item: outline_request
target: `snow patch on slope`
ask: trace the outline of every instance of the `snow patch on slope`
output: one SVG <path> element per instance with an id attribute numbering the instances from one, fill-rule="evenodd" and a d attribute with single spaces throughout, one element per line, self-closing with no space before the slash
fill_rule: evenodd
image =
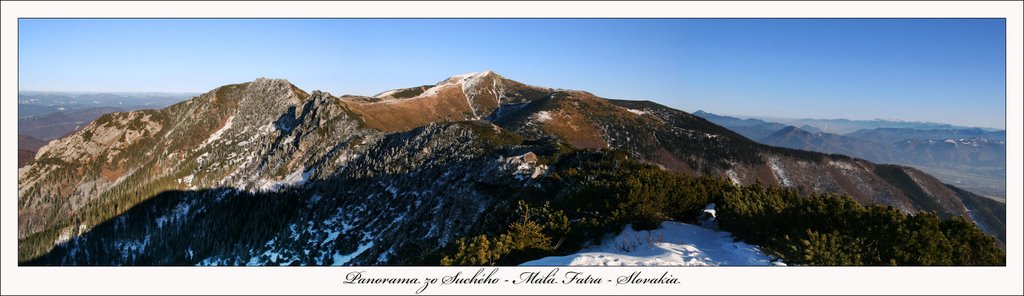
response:
<path id="1" fill-rule="evenodd" d="M 314 169 L 304 170 L 301 168 L 293 172 L 286 176 L 281 180 L 276 181 L 272 180 L 261 180 L 258 186 L 258 190 L 261 192 L 273 192 L 286 187 L 290 187 L 301 186 L 307 182 L 314 171 Z"/>
<path id="2" fill-rule="evenodd" d="M 332 257 L 333 261 L 331 265 L 334 266 L 339 266 L 343 265 L 347 263 L 352 259 L 361 254 L 365 251 L 373 246 L 375 244 L 372 242 L 368 242 L 370 243 L 360 245 L 355 252 L 348 254 L 341 254 L 335 253 Z"/>
<path id="3" fill-rule="evenodd" d="M 552 117 L 549 111 L 539 111 L 531 116 L 531 119 L 536 122 L 546 122 L 552 120 Z"/>
<path id="4" fill-rule="evenodd" d="M 626 110 L 637 115 L 643 115 L 648 113 L 645 111 L 633 109 L 629 109 L 627 108 Z"/>
<path id="5" fill-rule="evenodd" d="M 382 98 L 393 95 L 395 93 L 400 89 L 394 89 L 392 90 L 386 91 L 373 96 L 375 98 Z"/>
<path id="6" fill-rule="evenodd" d="M 524 266 L 719 266 L 734 265 L 746 266 L 763 265 L 786 266 L 783 262 L 765 254 L 756 246 L 736 241 L 729 232 L 720 231 L 717 226 L 715 204 L 711 203 L 705 208 L 700 219 L 701 225 L 689 224 L 665 220 L 658 229 L 646 231 L 638 231 L 629 226 L 616 236 L 604 239 L 600 244 L 587 247 L 575 254 L 564 256 L 553 256 L 523 263 Z"/>
<path id="7" fill-rule="evenodd" d="M 588 247 L 575 254 L 564 256 L 553 256 L 524 263 L 523 266 L 701 266 L 738 265 L 742 266 L 765 265 L 785 265 L 763 253 L 758 247 L 740 242 L 735 242 L 730 233 L 718 231 L 691 224 L 669 221 L 664 221 L 659 229 L 648 231 L 637 231 L 628 226 L 623 232 L 612 238 L 606 239 L 599 245 Z"/>
<path id="8" fill-rule="evenodd" d="M 467 103 L 475 119 L 480 119 L 476 109 L 474 106 L 474 102 L 480 91 L 477 87 L 480 83 L 483 77 L 491 73 L 491 71 L 484 72 L 478 72 L 463 74 L 452 78 L 457 79 L 457 83 L 461 83 L 461 89 L 464 96 L 466 97 Z"/>
<path id="9" fill-rule="evenodd" d="M 735 170 L 734 169 L 730 169 L 726 171 L 726 174 L 734 186 L 735 185 L 741 185 L 740 179 L 739 178 Z"/>
<path id="10" fill-rule="evenodd" d="M 783 168 L 782 167 L 780 159 L 772 156 L 769 160 L 768 164 L 770 168 L 783 187 L 791 187 L 795 184 L 788 178 Z"/>
<path id="11" fill-rule="evenodd" d="M 411 100 L 427 97 L 435 96 L 442 90 L 449 87 L 460 87 L 465 94 L 467 86 L 472 87 L 476 85 L 479 81 L 479 78 L 489 73 L 493 73 L 490 70 L 485 72 L 474 72 L 457 75 L 451 77 L 429 88 L 422 93 L 410 99 Z M 374 96 L 379 98 L 394 92 L 387 92 Z M 386 104 L 396 103 L 396 101 L 388 100 L 379 103 L 388 103 Z M 472 109 L 472 104 L 469 105 Z"/>
<path id="12" fill-rule="evenodd" d="M 227 120 L 223 127 L 219 129 L 212 134 L 197 148 L 197 150 L 203 148 L 209 144 L 219 140 L 222 136 L 224 132 L 232 127 L 233 123 L 234 115 L 231 115 Z"/>
<path id="13" fill-rule="evenodd" d="M 852 171 L 856 170 L 856 166 L 855 168 L 851 163 L 847 162 L 833 161 L 831 160 L 827 162 L 829 166 L 830 166 L 842 169 L 848 171 Z"/>
<path id="14" fill-rule="evenodd" d="M 475 72 L 471 73 L 463 74 L 459 76 L 460 82 L 462 82 L 464 91 L 471 90 L 475 89 L 477 85 L 481 82 L 481 78 L 489 74 L 494 73 L 491 71 L 487 71 L 483 72 Z"/>

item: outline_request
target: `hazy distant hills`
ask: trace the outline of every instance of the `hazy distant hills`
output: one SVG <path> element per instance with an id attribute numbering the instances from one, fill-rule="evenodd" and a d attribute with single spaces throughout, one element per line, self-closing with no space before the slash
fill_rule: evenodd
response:
<path id="1" fill-rule="evenodd" d="M 821 132 L 825 132 L 839 134 L 846 134 L 862 130 L 867 130 L 883 128 L 909 129 L 918 130 L 969 130 L 978 129 L 986 131 L 999 131 L 998 129 L 961 126 L 942 123 L 913 121 L 885 120 L 881 119 L 869 120 L 829 119 L 802 119 L 784 118 L 758 117 L 758 119 L 771 122 L 801 127 L 810 126 L 820 129 Z"/>
<path id="2" fill-rule="evenodd" d="M 143 92 L 131 93 L 71 92 L 33 91 L 19 91 L 18 97 L 19 117 L 42 115 L 60 111 L 70 111 L 100 107 L 113 107 L 125 110 L 134 110 L 150 108 L 161 108 L 197 95 L 193 93 L 171 93 Z"/>
<path id="3" fill-rule="evenodd" d="M 176 102 L 182 101 L 195 95 L 186 93 L 86 93 L 23 91 L 19 93 L 18 114 L 18 129 L 19 139 L 25 136 L 29 139 L 46 142 L 62 137 L 81 128 L 102 115 L 115 112 L 124 112 L 144 109 L 161 108 Z M 25 164 L 35 156 L 35 149 L 23 149 L 19 147 L 19 167 Z"/>
<path id="4" fill-rule="evenodd" d="M 1005 141 L 1006 137 L 1005 130 L 992 131 L 978 128 L 938 129 L 889 128 L 874 128 L 854 131 L 845 135 L 846 136 L 859 139 L 884 143 L 894 143 L 900 141 L 911 139 L 918 140 L 941 140 L 952 139 L 975 138 L 982 138 L 992 140 Z"/>
<path id="5" fill-rule="evenodd" d="M 966 127 L 958 127 L 945 124 L 873 120 L 869 121 L 839 120 L 794 120 L 800 122 L 816 124 L 815 126 L 806 125 L 802 128 L 756 119 L 741 119 L 698 111 L 694 113 L 740 133 L 749 138 L 768 145 L 827 153 L 842 154 L 882 163 L 896 163 L 914 166 L 936 176 L 944 181 L 978 193 L 1002 200 L 1005 196 L 1005 164 L 1006 160 L 1005 131 Z M 821 132 L 819 128 L 827 128 L 834 130 L 848 130 L 854 127 L 869 127 L 842 134 Z"/>
<path id="6" fill-rule="evenodd" d="M 750 139 L 756 140 L 767 137 L 770 135 L 787 127 L 787 125 L 778 123 L 770 122 L 754 118 L 742 119 L 734 117 L 722 116 L 699 110 L 693 113 L 693 115 L 701 117 L 717 124 L 728 128 Z"/>
<path id="7" fill-rule="evenodd" d="M 61 137 L 81 127 L 104 114 L 115 112 L 123 112 L 146 109 L 162 108 L 174 103 L 182 101 L 196 95 L 189 93 L 85 93 L 63 92 L 21 91 L 18 99 L 19 133 L 46 141 Z"/>
<path id="8" fill-rule="evenodd" d="M 759 142 L 770 145 L 798 149 L 828 153 L 842 154 L 866 159 L 877 162 L 891 162 L 892 156 L 886 145 L 845 136 L 835 134 L 818 132 L 811 132 L 792 126 L 787 126 L 765 137 L 759 139 Z"/>
<path id="9" fill-rule="evenodd" d="M 618 154 L 624 156 L 611 164 L 647 163 L 663 171 L 715 178 L 724 184 L 776 186 L 804 194 L 846 193 L 857 203 L 890 205 L 896 213 L 936 212 L 941 218 L 964 216 L 998 239 L 1005 239 L 1005 206 L 947 184 L 919 170 L 904 166 L 879 164 L 846 156 L 768 146 L 701 117 L 649 101 L 609 100 L 584 91 L 526 85 L 489 71 L 452 76 L 434 85 L 397 89 L 374 96 L 336 96 L 320 91 L 307 92 L 282 79 L 263 79 L 224 86 L 163 108 L 104 114 L 81 128 L 40 148 L 36 160 L 19 170 L 19 262 L 40 258 L 40 264 L 147 264 L 258 265 L 277 264 L 342 265 L 412 264 L 424 254 L 450 247 L 456 239 L 489 229 L 476 221 L 503 221 L 518 200 L 560 202 L 579 185 L 565 180 L 591 164 L 588 159 Z M 844 137 L 817 135 L 793 129 L 768 134 L 800 146 L 838 147 L 864 141 Z M 748 120 L 750 127 L 765 127 L 771 124 Z"/>

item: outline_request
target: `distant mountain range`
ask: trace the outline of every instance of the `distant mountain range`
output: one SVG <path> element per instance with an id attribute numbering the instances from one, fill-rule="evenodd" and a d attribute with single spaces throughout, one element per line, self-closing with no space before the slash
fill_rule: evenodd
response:
<path id="1" fill-rule="evenodd" d="M 801 194 L 844 194 L 863 205 L 890 205 L 896 214 L 934 212 L 943 218 L 964 217 L 999 240 L 1005 240 L 1005 205 L 947 184 L 916 168 L 876 163 L 842 155 L 804 151 L 762 144 L 704 118 L 648 101 L 608 100 L 587 92 L 526 85 L 489 71 L 453 76 L 433 85 L 391 90 L 375 96 L 336 96 L 320 91 L 307 92 L 282 79 L 263 79 L 224 86 L 164 108 L 108 113 L 38 149 L 37 156 L 18 171 L 19 263 L 50 265 L 260 265 L 283 264 L 334 265 L 412 265 L 445 250 L 459 249 L 460 238 L 488 232 L 494 223 L 504 223 L 515 216 L 517 202 L 558 205 L 578 215 L 607 204 L 565 204 L 594 178 L 572 179 L 583 170 L 608 175 L 618 168 L 644 166 L 660 172 L 706 177 L 726 185 L 706 192 L 727 197 L 739 186 L 785 188 Z M 819 145 L 814 135 L 791 128 L 766 134 L 798 145 Z M 863 141 L 821 136 L 823 147 Z M 594 220 L 561 218 L 543 225 L 590 223 Z M 595 192 L 624 200 L 640 191 Z M 612 181 L 621 185 L 659 178 L 649 175 Z M 640 208 L 659 218 L 672 216 L 622 201 L 619 205 Z M 603 232 L 585 232 L 589 239 L 599 239 Z M 610 218 L 625 215 L 621 210 L 609 210 Z M 672 192 L 660 191 L 649 194 L 671 197 Z M 535 223 L 516 226 L 528 232 Z"/>
<path id="2" fill-rule="evenodd" d="M 919 128 L 881 127 L 856 130 L 843 135 L 816 131 L 817 127 L 806 126 L 802 128 L 756 119 L 743 119 L 698 111 L 694 114 L 735 131 L 753 140 L 769 145 L 812 151 L 847 155 L 881 163 L 894 163 L 914 166 L 936 176 L 945 182 L 1001 200 L 1005 199 L 1005 172 L 1006 160 L 1005 131 L 966 127 L 955 127 L 943 124 L 901 122 L 836 120 L 848 126 L 915 125 Z"/>
<path id="3" fill-rule="evenodd" d="M 892 154 L 889 150 L 886 145 L 850 137 L 835 134 L 819 132 L 811 132 L 792 126 L 788 126 L 757 140 L 762 143 L 775 146 L 821 152 L 847 155 L 866 159 L 877 162 L 891 162 Z"/>
<path id="4" fill-rule="evenodd" d="M 94 92 L 67 92 L 45 91 L 18 91 L 18 113 L 19 117 L 43 115 L 60 111 L 70 111 L 100 107 L 113 107 L 125 110 L 134 110 L 150 108 L 161 108 L 197 95 L 193 93 L 126 92 L 116 93 Z"/>
<path id="5" fill-rule="evenodd" d="M 1000 129 L 971 127 L 932 122 L 889 120 L 878 119 L 872 120 L 828 119 L 804 119 L 761 117 L 756 118 L 770 122 L 774 122 L 787 125 L 797 126 L 802 128 L 810 126 L 820 130 L 817 131 L 839 134 L 846 134 L 861 130 L 865 130 L 885 128 L 909 129 L 920 130 L 971 130 L 976 129 L 986 131 L 1000 131 Z"/>
<path id="6" fill-rule="evenodd" d="M 978 128 L 942 129 L 923 129 L 901 128 L 877 128 L 873 129 L 858 130 L 847 134 L 845 136 L 871 141 L 886 143 L 893 143 L 905 140 L 941 140 L 971 138 L 980 138 L 998 141 L 1005 141 L 1006 137 L 1006 130 L 991 131 Z"/>

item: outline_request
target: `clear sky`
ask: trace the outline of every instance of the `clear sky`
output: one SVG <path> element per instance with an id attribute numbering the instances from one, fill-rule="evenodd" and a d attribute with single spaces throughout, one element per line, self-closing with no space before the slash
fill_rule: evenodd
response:
<path id="1" fill-rule="evenodd" d="M 322 90 L 337 94 L 371 95 L 393 88 L 432 84 L 459 73 L 492 70 L 510 79 L 541 86 L 586 90 L 607 98 L 650 100 L 687 111 L 703 110 L 721 114 L 810 118 L 891 119 L 940 122 L 972 126 L 1005 128 L 1005 22 L 1001 19 L 493 19 L 432 20 L 428 19 L 285 19 L 209 20 L 191 19 L 145 20 L 72 20 L 24 19 L 19 21 L 19 83 L 20 90 L 204 92 L 221 85 L 249 81 L 259 77 L 285 78 L 307 91 Z"/>

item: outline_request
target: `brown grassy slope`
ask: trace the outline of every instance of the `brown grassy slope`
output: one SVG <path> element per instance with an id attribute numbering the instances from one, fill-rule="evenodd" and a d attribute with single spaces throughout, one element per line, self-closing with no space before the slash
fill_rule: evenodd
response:
<path id="1" fill-rule="evenodd" d="M 436 95 L 418 98 L 387 100 L 376 102 L 369 102 L 348 98 L 343 98 L 339 101 L 346 107 L 360 116 L 367 127 L 387 132 L 406 131 L 435 122 L 445 122 L 466 120 L 472 117 L 471 109 L 460 87 L 456 85 L 451 85 L 440 88 Z"/>

